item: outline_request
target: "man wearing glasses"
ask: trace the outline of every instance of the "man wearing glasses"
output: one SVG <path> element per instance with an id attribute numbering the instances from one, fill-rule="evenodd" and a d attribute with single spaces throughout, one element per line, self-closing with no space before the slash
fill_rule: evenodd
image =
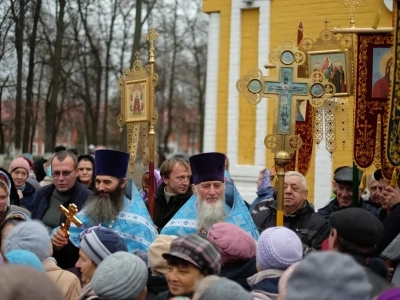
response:
<path id="1" fill-rule="evenodd" d="M 65 217 L 60 211 L 58 206 L 62 205 L 65 207 L 72 203 L 80 210 L 91 193 L 91 191 L 77 182 L 78 173 L 76 169 L 78 164 L 78 159 L 75 154 L 67 150 L 63 150 L 55 154 L 51 162 L 53 183 L 43 187 L 38 191 L 35 206 L 32 212 L 32 218 L 41 220 L 50 230 L 58 226 L 63 222 L 65 222 Z"/>

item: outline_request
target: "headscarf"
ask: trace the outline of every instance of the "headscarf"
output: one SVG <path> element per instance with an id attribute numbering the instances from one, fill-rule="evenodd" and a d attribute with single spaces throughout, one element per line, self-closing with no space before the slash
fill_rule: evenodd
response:
<path id="1" fill-rule="evenodd" d="M 155 191 L 157 191 L 159 187 L 160 187 L 163 182 L 163 181 L 160 174 L 159 170 L 156 170 L 155 168 L 154 173 L 155 187 Z M 142 189 L 140 192 L 142 199 L 146 200 L 148 199 L 148 195 L 147 192 Z M 149 170 L 146 170 L 144 174 L 148 174 L 149 172 Z"/>
<path id="2" fill-rule="evenodd" d="M 9 194 L 8 201 L 8 205 L 9 207 L 11 203 L 12 204 L 19 206 L 20 205 L 19 200 L 17 189 L 14 184 L 14 182 L 11 178 L 11 175 L 5 169 L 1 168 L 0 169 L 0 180 L 3 180 L 7 185 Z"/>
<path id="3" fill-rule="evenodd" d="M 266 193 L 268 188 L 272 187 L 271 186 L 271 182 L 270 175 L 271 174 L 269 169 L 267 169 L 264 174 L 260 181 L 260 183 L 258 187 L 257 192 L 258 195 L 262 195 Z"/>

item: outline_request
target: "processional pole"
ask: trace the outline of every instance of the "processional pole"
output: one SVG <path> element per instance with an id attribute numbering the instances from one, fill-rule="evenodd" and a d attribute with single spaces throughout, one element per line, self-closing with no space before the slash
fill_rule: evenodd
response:
<path id="1" fill-rule="evenodd" d="M 150 214 L 153 219 L 154 215 L 154 207 L 155 185 L 154 168 L 155 156 L 155 131 L 154 129 L 157 118 L 155 115 L 155 86 L 156 84 L 154 68 L 155 61 L 154 46 L 154 41 L 158 38 L 159 34 L 152 27 L 149 32 L 146 36 L 146 40 L 149 41 L 150 46 L 149 53 L 150 79 L 151 77 L 150 92 L 150 99 L 151 103 L 150 108 L 150 112 L 151 120 L 150 118 L 149 141 L 149 176 L 148 199 L 148 207 Z"/>
<path id="2" fill-rule="evenodd" d="M 135 53 L 136 58 L 131 69 L 125 69 L 118 82 L 118 86 L 121 93 L 121 112 L 117 118 L 117 122 L 121 132 L 125 123 L 127 124 L 127 141 L 128 151 L 130 155 L 129 171 L 132 175 L 135 169 L 137 150 L 140 138 L 141 140 L 142 154 L 141 156 L 144 167 L 149 169 L 148 204 L 148 208 L 151 216 L 154 217 L 154 206 L 155 184 L 154 172 L 155 150 L 155 132 L 154 127 L 158 120 L 158 115 L 155 109 L 155 87 L 158 82 L 158 76 L 154 70 L 155 59 L 154 50 L 154 41 L 160 36 L 152 27 L 146 37 L 150 45 L 149 50 L 149 64 L 143 67 L 139 57 L 139 52 Z"/>

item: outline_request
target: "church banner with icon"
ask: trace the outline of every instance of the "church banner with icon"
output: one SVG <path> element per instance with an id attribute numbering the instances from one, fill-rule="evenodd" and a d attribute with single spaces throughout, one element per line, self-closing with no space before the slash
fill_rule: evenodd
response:
<path id="1" fill-rule="evenodd" d="M 355 72 L 357 73 L 355 110 L 354 119 L 354 144 L 353 153 L 355 163 L 361 168 L 367 168 L 374 164 L 376 168 L 382 168 L 386 178 L 390 178 L 392 169 L 386 158 L 385 143 L 381 142 L 386 140 L 387 125 L 389 114 L 389 95 L 390 71 L 393 64 L 393 59 L 391 53 L 391 47 L 393 43 L 393 34 L 388 34 L 365 33 L 367 34 L 358 34 L 357 48 L 357 58 Z"/>
<path id="2" fill-rule="evenodd" d="M 125 94 L 126 99 L 125 102 L 125 109 L 126 123 L 148 121 L 149 119 L 149 105 L 148 101 L 149 91 L 149 79 L 147 78 L 141 80 L 126 82 L 125 89 L 126 89 Z"/>

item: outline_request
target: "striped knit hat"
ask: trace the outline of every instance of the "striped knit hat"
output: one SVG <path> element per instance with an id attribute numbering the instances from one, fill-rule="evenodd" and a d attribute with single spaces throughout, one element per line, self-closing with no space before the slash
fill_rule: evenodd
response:
<path id="1" fill-rule="evenodd" d="M 97 226 L 92 229 L 87 230 L 85 234 L 81 236 L 81 240 L 80 247 L 91 260 L 97 265 L 98 265 L 107 257 L 113 253 L 120 251 L 128 252 L 128 249 L 123 239 L 117 234 L 113 231 L 109 229 Z"/>
<path id="2" fill-rule="evenodd" d="M 220 254 L 218 250 L 211 242 L 204 238 L 195 234 L 191 234 L 184 237 L 177 238 L 171 243 L 170 252 L 162 255 L 167 261 L 169 257 L 176 257 L 184 260 L 190 263 L 199 268 L 202 273 L 206 276 L 211 275 L 218 275 L 221 269 L 220 262 Z"/>

